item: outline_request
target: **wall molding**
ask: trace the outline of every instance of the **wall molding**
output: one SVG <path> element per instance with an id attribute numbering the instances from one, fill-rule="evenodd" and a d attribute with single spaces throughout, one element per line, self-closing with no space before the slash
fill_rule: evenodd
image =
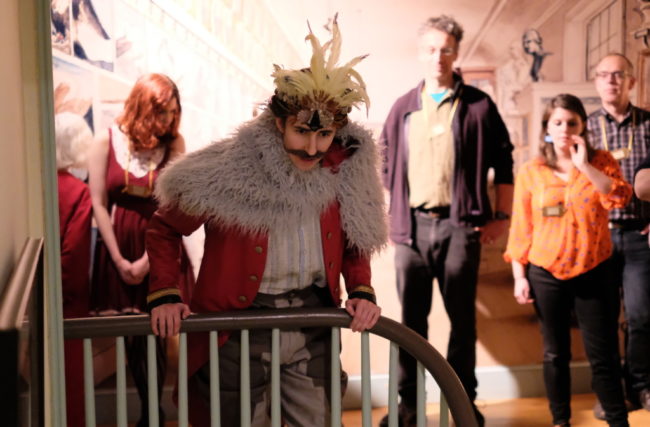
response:
<path id="1" fill-rule="evenodd" d="M 505 366 L 483 367 L 477 368 L 476 372 L 479 385 L 477 403 L 484 401 L 503 399 L 511 399 L 531 397 L 546 397 L 543 379 L 542 364 L 510 367 Z M 571 381 L 573 394 L 591 393 L 591 374 L 588 362 L 584 361 L 571 363 Z M 378 374 L 371 377 L 372 407 L 379 407 L 388 406 L 388 374 Z M 343 399 L 342 406 L 345 410 L 361 408 L 361 376 L 349 376 L 347 392 Z M 438 403 L 440 399 L 440 392 L 432 377 L 427 373 L 426 383 L 427 397 L 427 403 Z"/>

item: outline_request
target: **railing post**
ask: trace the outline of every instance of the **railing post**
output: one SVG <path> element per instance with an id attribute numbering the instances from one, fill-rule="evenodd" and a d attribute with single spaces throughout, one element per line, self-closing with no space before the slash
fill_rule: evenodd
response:
<path id="1" fill-rule="evenodd" d="M 280 384 L 280 365 L 279 361 L 280 357 L 280 332 L 278 328 L 273 328 L 272 333 L 271 360 L 271 421 L 273 427 L 281 427 L 281 407 Z"/>
<path id="2" fill-rule="evenodd" d="M 449 412 L 447 402 L 444 394 L 441 389 L 440 394 L 440 427 L 448 427 L 449 425 Z"/>
<path id="3" fill-rule="evenodd" d="M 116 386 L 117 420 L 118 427 L 127 427 L 127 421 L 126 376 L 125 347 L 124 336 L 120 336 L 116 338 Z"/>
<path id="4" fill-rule="evenodd" d="M 340 355 L 340 329 L 337 327 L 331 327 L 331 384 L 331 427 L 341 427 L 341 378 Z"/>
<path id="5" fill-rule="evenodd" d="M 158 396 L 157 366 L 156 349 L 156 337 L 153 335 L 147 335 L 147 351 L 148 361 L 147 365 L 148 371 L 148 405 L 149 427 L 159 427 Z"/>
<path id="6" fill-rule="evenodd" d="M 395 342 L 390 342 L 389 365 L 389 390 L 388 415 L 389 427 L 398 427 L 398 404 L 397 400 L 398 394 L 397 382 L 398 378 L 398 369 L 399 347 Z"/>
<path id="7" fill-rule="evenodd" d="M 241 329 L 241 336 L 240 361 L 240 412 L 241 414 L 240 427 L 251 427 L 251 405 L 250 382 L 250 360 L 249 337 L 249 330 L 245 329 Z"/>
<path id="8" fill-rule="evenodd" d="M 426 392 L 424 371 L 424 367 L 419 360 L 417 363 L 416 374 L 417 380 L 416 384 L 417 394 L 416 404 L 417 412 L 417 427 L 426 427 Z"/>
<path id="9" fill-rule="evenodd" d="M 362 377 L 362 421 L 363 427 L 372 427 L 372 417 L 370 377 L 369 334 L 366 330 L 361 333 Z"/>
<path id="10" fill-rule="evenodd" d="M 187 427 L 188 423 L 188 388 L 187 355 L 187 333 L 181 333 L 179 339 L 178 377 L 178 423 L 179 427 Z"/>
<path id="11" fill-rule="evenodd" d="M 93 427 L 96 425 L 95 412 L 94 383 L 94 375 L 92 355 L 92 343 L 91 339 L 87 338 L 83 340 L 84 372 L 84 385 L 85 409 L 86 427 Z"/>
<path id="12" fill-rule="evenodd" d="M 211 423 L 211 427 L 220 427 L 221 423 L 220 420 L 220 405 L 219 382 L 219 358 L 218 335 L 218 331 L 209 331 L 210 362 L 209 360 L 210 374 L 210 403 Z"/>

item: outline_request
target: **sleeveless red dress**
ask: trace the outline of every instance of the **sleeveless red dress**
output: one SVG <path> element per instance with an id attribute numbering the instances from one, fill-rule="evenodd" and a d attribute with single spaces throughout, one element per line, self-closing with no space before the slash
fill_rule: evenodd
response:
<path id="1" fill-rule="evenodd" d="M 142 257 L 145 251 L 145 232 L 151 218 L 157 207 L 157 203 L 152 195 L 145 197 L 134 196 L 122 191 L 126 186 L 124 170 L 116 158 L 113 140 L 115 136 L 113 127 L 109 132 L 109 149 L 106 176 L 106 186 L 108 198 L 108 210 L 113 219 L 113 228 L 120 252 L 124 258 L 132 262 Z M 123 282 L 107 248 L 98 233 L 93 272 L 92 301 L 93 312 L 100 314 L 114 314 L 146 312 L 149 276 L 147 275 L 139 285 L 130 285 Z M 194 278 L 189 259 L 183 247 L 181 256 L 182 280 L 180 287 L 184 301 L 190 301 Z M 129 184 L 145 187 L 149 187 L 149 173 L 139 178 L 129 172 Z M 154 185 L 159 172 L 168 162 L 169 150 L 167 150 L 163 159 L 153 171 L 153 179 Z"/>

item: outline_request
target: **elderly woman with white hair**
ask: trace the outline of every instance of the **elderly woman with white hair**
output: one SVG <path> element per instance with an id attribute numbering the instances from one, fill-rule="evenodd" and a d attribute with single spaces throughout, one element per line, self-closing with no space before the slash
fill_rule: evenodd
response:
<path id="1" fill-rule="evenodd" d="M 91 226 L 92 208 L 89 190 L 86 184 L 70 172 L 71 169 L 85 169 L 88 148 L 93 136 L 84 119 L 79 115 L 67 112 L 55 115 L 56 151 L 58 183 L 63 307 L 64 318 L 85 317 L 89 311 L 89 280 L 91 241 Z M 79 368 L 83 363 L 82 340 L 66 340 L 65 345 L 65 374 L 66 382 L 67 426 L 85 426 L 84 406 L 77 404 L 83 401 L 84 386 L 82 372 Z"/>

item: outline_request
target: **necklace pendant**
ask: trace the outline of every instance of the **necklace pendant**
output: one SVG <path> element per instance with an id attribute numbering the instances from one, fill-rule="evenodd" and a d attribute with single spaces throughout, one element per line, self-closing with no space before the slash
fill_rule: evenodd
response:
<path id="1" fill-rule="evenodd" d="M 152 193 L 152 189 L 148 187 L 144 186 L 136 185 L 132 184 L 128 184 L 123 188 L 122 192 L 137 197 L 146 198 L 150 197 Z"/>

